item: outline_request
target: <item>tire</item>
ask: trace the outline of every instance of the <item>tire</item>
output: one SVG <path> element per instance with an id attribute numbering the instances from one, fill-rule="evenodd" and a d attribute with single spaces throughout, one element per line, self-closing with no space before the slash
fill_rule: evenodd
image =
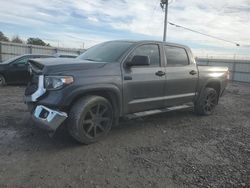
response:
<path id="1" fill-rule="evenodd" d="M 107 135 L 110 130 L 112 126 L 113 120 L 113 111 L 112 106 L 108 100 L 102 97 L 98 96 L 86 96 L 76 101 L 72 107 L 70 111 L 68 120 L 67 125 L 70 135 L 76 140 L 81 143 L 86 144 L 90 144 L 98 141 Z"/>
<path id="2" fill-rule="evenodd" d="M 201 115 L 211 115 L 213 113 L 216 106 L 218 102 L 218 95 L 215 89 L 207 87 L 207 88 L 204 89 L 199 98 L 196 102 L 194 108 L 196 114 Z"/>
<path id="3" fill-rule="evenodd" d="M 0 87 L 7 85 L 6 84 L 6 82 L 4 76 L 0 75 Z"/>

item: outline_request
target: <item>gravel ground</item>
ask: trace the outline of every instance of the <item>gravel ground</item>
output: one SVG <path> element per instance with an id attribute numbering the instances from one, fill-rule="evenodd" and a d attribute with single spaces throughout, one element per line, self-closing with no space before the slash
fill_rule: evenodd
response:
<path id="1" fill-rule="evenodd" d="M 250 85 L 235 83 L 229 85 L 226 95 L 221 100 L 213 116 L 205 117 L 197 116 L 190 110 L 185 110 L 167 113 L 124 122 L 117 127 L 113 128 L 108 137 L 98 143 L 86 146 L 77 143 L 63 130 L 59 131 L 52 139 L 47 133 L 35 127 L 31 121 L 26 106 L 22 103 L 23 87 L 10 87 L 0 88 L 0 187 L 61 187 L 85 187 L 89 188 L 100 187 L 133 187 L 137 188 L 144 187 L 221 187 L 250 187 Z"/>

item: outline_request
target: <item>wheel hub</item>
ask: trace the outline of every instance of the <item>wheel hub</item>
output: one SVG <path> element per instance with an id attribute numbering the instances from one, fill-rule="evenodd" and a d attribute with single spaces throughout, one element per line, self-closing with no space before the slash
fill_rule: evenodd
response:
<path id="1" fill-rule="evenodd" d="M 93 138 L 97 137 L 102 134 L 107 130 L 107 125 L 109 124 L 111 116 L 110 115 L 107 106 L 100 104 L 98 104 L 89 109 L 89 110 L 87 113 L 83 122 L 83 127 L 84 125 L 85 132 L 89 137 Z"/>
<path id="2" fill-rule="evenodd" d="M 211 112 L 214 108 L 216 104 L 216 95 L 212 93 L 208 95 L 206 100 L 205 101 L 205 110 L 209 112 Z"/>
<path id="3" fill-rule="evenodd" d="M 93 120 L 94 125 L 99 124 L 100 124 L 101 120 L 101 117 L 97 116 L 94 116 L 92 122 Z"/>

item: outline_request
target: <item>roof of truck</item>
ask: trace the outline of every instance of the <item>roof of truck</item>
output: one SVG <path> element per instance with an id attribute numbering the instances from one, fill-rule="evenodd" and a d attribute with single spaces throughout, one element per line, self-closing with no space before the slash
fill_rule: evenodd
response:
<path id="1" fill-rule="evenodd" d="M 139 43 L 137 44 L 144 43 L 162 43 L 168 45 L 181 47 L 186 48 L 190 49 L 189 48 L 188 46 L 176 43 L 166 42 L 154 40 L 114 40 L 112 41 L 106 41 L 109 42 L 116 42 L 114 41 L 120 42 L 124 42 Z"/>

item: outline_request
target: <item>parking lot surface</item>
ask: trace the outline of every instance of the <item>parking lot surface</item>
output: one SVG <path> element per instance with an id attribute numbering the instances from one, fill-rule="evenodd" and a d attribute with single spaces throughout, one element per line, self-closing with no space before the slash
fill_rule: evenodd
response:
<path id="1" fill-rule="evenodd" d="M 0 89 L 0 187 L 61 187 L 101 187 L 133 187 L 137 188 L 144 187 L 177 187 L 250 187 L 250 84 L 236 83 L 230 83 L 224 97 L 222 97 L 213 115 L 208 117 L 194 115 L 191 109 L 173 112 L 122 122 L 118 127 L 114 127 L 108 136 L 100 142 L 90 145 L 80 145 L 69 136 L 65 130 L 61 130 L 52 138 L 45 132 L 34 126 L 26 107 L 22 101 L 24 87 L 9 86 Z"/>

